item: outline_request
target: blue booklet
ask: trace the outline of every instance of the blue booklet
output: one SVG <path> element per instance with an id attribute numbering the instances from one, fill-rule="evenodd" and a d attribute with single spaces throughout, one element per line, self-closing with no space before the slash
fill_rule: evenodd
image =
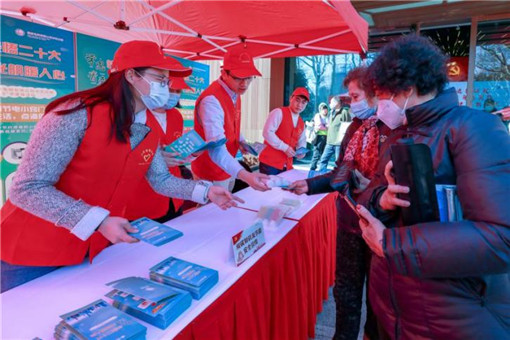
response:
<path id="1" fill-rule="evenodd" d="M 61 316 L 63 320 L 55 327 L 55 338 L 60 339 L 100 339 L 104 340 L 125 339 L 144 339 L 146 334 L 147 328 L 137 322 L 131 317 L 114 308 L 103 300 L 98 300 L 94 302 L 76 310 Z"/>
<path id="2" fill-rule="evenodd" d="M 225 144 L 226 142 L 226 137 L 216 141 L 211 141 L 206 143 L 200 135 L 194 130 L 190 130 L 165 148 L 165 152 L 166 151 L 180 154 L 176 158 L 184 159 L 188 157 L 192 154 L 205 150 L 212 149 Z"/>
<path id="3" fill-rule="evenodd" d="M 255 156 L 258 156 L 262 150 L 266 147 L 266 145 L 258 142 L 252 143 L 251 144 L 247 142 L 243 141 L 241 141 L 240 144 L 241 148 L 245 151 Z"/>
<path id="4" fill-rule="evenodd" d="M 113 305 L 123 311 L 162 329 L 166 328 L 191 305 L 192 298 L 188 292 L 155 282 L 145 278 L 135 277 L 129 277 L 109 283 L 107 284 L 115 289 L 105 295 L 113 300 Z"/>
<path id="5" fill-rule="evenodd" d="M 308 149 L 304 147 L 301 147 L 297 149 L 295 155 L 298 156 L 305 155 L 307 154 L 309 150 Z"/>
<path id="6" fill-rule="evenodd" d="M 138 233 L 128 233 L 132 236 L 142 241 L 146 242 L 155 246 L 160 246 L 180 237 L 183 236 L 183 233 L 177 230 L 165 225 L 145 217 L 136 220 L 129 223 L 133 226 L 138 229 Z"/>
<path id="7" fill-rule="evenodd" d="M 150 279 L 183 289 L 191 293 L 191 294 L 194 299 L 199 299 L 217 283 L 219 277 L 217 271 L 194 263 L 188 262 L 174 257 L 170 257 L 165 260 L 150 268 Z"/>
<path id="8" fill-rule="evenodd" d="M 440 221 L 443 222 L 452 222 L 459 221 L 463 220 L 463 215 L 462 210 L 459 199 L 457 194 L 456 185 L 450 185 L 436 184 L 436 189 L 437 199 L 439 211 Z"/>

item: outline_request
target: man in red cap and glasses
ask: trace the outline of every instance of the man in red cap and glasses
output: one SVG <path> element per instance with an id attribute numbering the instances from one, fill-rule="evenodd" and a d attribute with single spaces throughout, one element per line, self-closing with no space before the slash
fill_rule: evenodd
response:
<path id="1" fill-rule="evenodd" d="M 276 175 L 280 173 L 293 168 L 293 157 L 300 159 L 304 157 L 307 153 L 295 153 L 300 148 L 306 148 L 306 143 L 305 124 L 299 114 L 306 108 L 310 98 L 308 90 L 303 87 L 297 87 L 291 95 L 289 106 L 275 109 L 270 113 L 263 130 L 264 143 L 266 146 L 259 155 L 260 167 L 260 172 L 269 175 Z"/>
<path id="2" fill-rule="evenodd" d="M 192 172 L 196 178 L 208 180 L 216 184 L 232 190 L 236 178 L 238 178 L 257 190 L 265 191 L 269 189 L 264 181 L 269 179 L 267 175 L 247 172 L 235 158 L 240 146 L 240 142 L 243 138 L 240 133 L 241 107 L 241 95 L 245 93 L 255 76 L 262 76 L 255 66 L 252 57 L 241 45 L 226 51 L 220 78 L 212 83 L 198 98 L 195 109 L 195 130 L 207 141 L 212 141 L 227 138 L 226 144 L 205 152 L 192 162 Z"/>

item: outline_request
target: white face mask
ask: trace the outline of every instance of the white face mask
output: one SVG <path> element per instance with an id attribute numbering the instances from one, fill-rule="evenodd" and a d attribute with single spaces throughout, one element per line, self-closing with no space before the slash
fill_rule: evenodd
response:
<path id="1" fill-rule="evenodd" d="M 169 94 L 169 98 L 167 102 L 164 106 L 163 108 L 167 110 L 175 107 L 179 101 L 181 94 L 179 93 L 174 92 L 170 92 Z"/>
<path id="2" fill-rule="evenodd" d="M 140 93 L 142 101 L 149 110 L 152 110 L 164 107 L 169 100 L 170 94 L 168 86 L 162 86 L 161 82 L 153 81 L 149 81 L 144 77 L 138 73 L 140 77 L 146 81 L 150 86 L 150 91 L 148 95 L 144 95 L 135 87 L 136 90 Z"/>
<path id="3" fill-rule="evenodd" d="M 380 120 L 391 129 L 393 130 L 404 124 L 406 118 L 405 113 L 406 108 L 408 103 L 409 97 L 407 97 L 404 106 L 404 108 L 400 108 L 393 100 L 393 96 L 389 99 L 383 99 L 378 101 L 377 115 Z"/>

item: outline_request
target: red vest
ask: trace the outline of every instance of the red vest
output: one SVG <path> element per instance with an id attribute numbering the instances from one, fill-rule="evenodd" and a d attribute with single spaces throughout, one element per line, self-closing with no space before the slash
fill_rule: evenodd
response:
<path id="1" fill-rule="evenodd" d="M 282 107 L 282 121 L 275 134 L 280 139 L 294 149 L 296 149 L 300 137 L 304 129 L 304 123 L 301 117 L 299 117 L 295 128 L 293 124 L 292 113 L 288 107 Z M 281 170 L 283 170 L 285 166 L 287 170 L 293 169 L 293 158 L 286 155 L 285 152 L 275 149 L 266 140 L 265 142 L 266 146 L 259 155 L 259 161 L 263 163 Z"/>
<path id="2" fill-rule="evenodd" d="M 131 220 L 139 218 L 143 216 L 154 219 L 164 216 L 167 212 L 169 207 L 169 197 L 161 195 L 155 192 L 150 185 L 147 179 L 143 179 L 138 186 L 135 193 L 133 194 L 128 202 L 128 208 L 126 211 L 126 218 Z M 166 132 L 164 132 L 154 115 L 148 109 L 146 112 L 147 118 L 146 125 L 158 136 L 161 146 L 165 146 L 171 143 L 182 135 L 183 127 L 183 119 L 181 113 L 174 108 L 166 111 Z M 179 167 L 170 167 L 169 170 L 172 175 L 179 178 L 182 178 Z M 182 206 L 184 200 L 173 198 L 173 203 L 176 210 Z"/>
<path id="3" fill-rule="evenodd" d="M 129 142 L 121 143 L 111 133 L 110 104 L 102 103 L 88 110 L 88 126 L 83 139 L 71 161 L 63 172 L 55 186 L 59 190 L 76 199 L 80 199 L 93 206 L 100 206 L 110 211 L 110 216 L 125 216 L 127 198 L 132 194 L 133 190 L 146 174 L 158 145 L 158 139 L 156 134 L 149 132 L 144 140 L 132 151 Z M 88 253 L 91 260 L 110 243 L 98 232 L 94 232 L 86 241 L 82 241 L 65 228 L 57 226 L 21 209 L 7 200 L 1 211 L 1 260 L 11 264 L 35 266 L 58 266 L 80 264 Z"/>
<path id="4" fill-rule="evenodd" d="M 228 151 L 234 158 L 239 149 L 240 125 L 240 115 L 241 103 L 240 96 L 238 96 L 235 106 L 230 96 L 217 80 L 215 81 L 200 95 L 196 102 L 194 114 L 195 122 L 195 129 L 200 136 L 205 139 L 204 130 L 198 114 L 198 108 L 202 99 L 212 94 L 219 102 L 224 112 L 224 127 L 225 135 L 227 140 L 226 145 Z M 208 150 L 200 155 L 197 159 L 192 162 L 191 166 L 193 174 L 199 178 L 211 181 L 221 181 L 230 178 L 230 175 L 225 172 L 211 160 Z"/>

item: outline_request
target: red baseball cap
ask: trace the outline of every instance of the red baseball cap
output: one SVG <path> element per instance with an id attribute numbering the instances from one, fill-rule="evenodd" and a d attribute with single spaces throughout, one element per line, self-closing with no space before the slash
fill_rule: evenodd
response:
<path id="1" fill-rule="evenodd" d="M 228 71 L 234 76 L 240 78 L 246 78 L 254 76 L 261 76 L 261 74 L 256 68 L 254 64 L 253 58 L 249 52 L 245 48 L 241 46 L 237 46 L 230 49 L 225 53 L 223 61 L 223 69 Z"/>
<path id="2" fill-rule="evenodd" d="M 194 93 L 194 90 L 185 82 L 184 77 L 170 77 L 171 80 L 170 89 L 177 90 L 181 90 L 188 89 L 193 91 Z"/>
<path id="3" fill-rule="evenodd" d="M 308 90 L 304 87 L 297 87 L 293 92 L 291 96 L 301 96 L 306 98 L 308 102 L 309 100 L 310 102 L 310 96 Z"/>
<path id="4" fill-rule="evenodd" d="M 188 76 L 192 73 L 192 69 L 185 67 L 175 59 L 165 56 L 161 48 L 157 43 L 150 41 L 133 40 L 122 44 L 115 53 L 112 64 L 111 73 L 123 71 L 127 69 L 141 67 L 150 67 L 167 70 L 171 76 L 183 77 Z"/>

